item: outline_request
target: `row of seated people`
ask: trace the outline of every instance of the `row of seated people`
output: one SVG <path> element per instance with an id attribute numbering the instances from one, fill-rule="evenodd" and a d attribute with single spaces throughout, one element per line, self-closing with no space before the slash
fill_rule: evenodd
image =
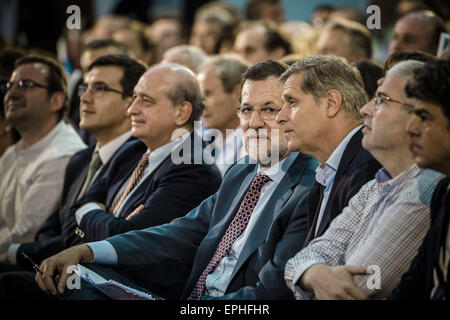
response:
<path id="1" fill-rule="evenodd" d="M 72 128 L 61 119 L 61 111 L 66 100 L 64 78 L 58 65 L 44 57 L 28 56 L 17 61 L 9 82 L 5 86 L 5 116 L 21 135 L 21 140 L 7 150 L 0 159 L 1 168 L 2 220 L 16 228 L 1 228 L 0 251 L 5 262 L 1 265 L 0 298 L 85 299 L 111 299 L 89 282 L 82 282 L 82 291 L 65 288 L 72 265 L 83 264 L 100 275 L 167 299 L 375 299 L 413 297 L 441 299 L 445 297 L 447 262 L 434 254 L 446 246 L 448 219 L 448 126 L 448 61 L 426 57 L 428 62 L 408 60 L 394 64 L 380 81 L 374 98 L 368 101 L 359 71 L 344 59 L 333 56 L 311 56 L 289 66 L 272 59 L 250 66 L 238 59 L 226 56 L 212 59 L 197 76 L 190 70 L 177 64 L 157 64 L 149 69 L 133 59 L 118 55 L 98 57 L 90 66 L 78 91 L 80 98 L 80 127 L 96 137 L 97 143 L 86 148 Z M 196 127 L 204 107 L 200 84 L 211 68 L 235 69 L 241 76 L 231 78 L 231 93 L 238 101 L 236 113 L 246 155 L 238 160 L 222 161 L 222 171 L 208 159 L 223 141 L 217 133 L 213 142 L 198 137 Z M 378 267 L 381 281 L 371 286 L 369 268 Z M 28 256 L 41 265 L 36 275 Z"/>

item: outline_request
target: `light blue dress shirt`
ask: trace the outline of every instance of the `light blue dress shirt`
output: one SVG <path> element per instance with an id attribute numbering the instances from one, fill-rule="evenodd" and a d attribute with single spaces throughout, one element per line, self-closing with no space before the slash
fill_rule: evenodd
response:
<path id="1" fill-rule="evenodd" d="M 205 285 L 208 295 L 213 296 L 223 296 L 231 280 L 232 275 L 240 254 L 246 242 L 251 235 L 254 227 L 267 203 L 271 197 L 276 188 L 283 178 L 285 174 L 295 158 L 296 157 L 290 157 L 284 159 L 279 163 L 267 169 L 263 169 L 262 167 L 258 167 L 258 172 L 263 172 L 272 179 L 262 187 L 260 197 L 258 202 L 254 209 L 247 226 L 241 235 L 234 242 L 228 255 L 223 258 L 218 264 L 214 271 L 207 276 Z"/>
<path id="2" fill-rule="evenodd" d="M 327 161 L 325 165 L 320 164 L 316 171 L 316 181 L 326 187 L 325 188 L 324 193 L 320 209 L 315 232 L 317 234 L 318 229 L 325 209 L 332 189 L 335 176 L 341 160 L 343 154 L 349 142 L 353 136 L 358 130 L 362 128 L 362 125 L 355 128 L 347 134 L 347 135 L 333 152 Z"/>

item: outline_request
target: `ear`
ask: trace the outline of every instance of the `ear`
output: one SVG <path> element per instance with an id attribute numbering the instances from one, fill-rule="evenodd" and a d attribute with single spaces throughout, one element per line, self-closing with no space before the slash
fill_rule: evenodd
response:
<path id="1" fill-rule="evenodd" d="M 333 89 L 328 91 L 325 98 L 326 98 L 326 114 L 328 118 L 334 118 L 339 112 L 342 106 L 342 97 L 340 93 L 336 90 Z"/>
<path id="2" fill-rule="evenodd" d="M 53 93 L 52 94 L 50 98 L 51 111 L 56 113 L 64 107 L 65 94 L 62 92 L 58 91 Z"/>
<path id="3" fill-rule="evenodd" d="M 186 125 L 193 111 L 193 107 L 191 103 L 187 101 L 186 101 L 181 104 L 177 105 L 175 109 L 175 122 L 177 127 L 180 127 Z"/>

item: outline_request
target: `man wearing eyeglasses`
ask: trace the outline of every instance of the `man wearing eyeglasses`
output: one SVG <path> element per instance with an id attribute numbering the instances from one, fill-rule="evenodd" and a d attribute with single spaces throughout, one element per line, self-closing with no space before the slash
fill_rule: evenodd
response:
<path id="1" fill-rule="evenodd" d="M 0 272 L 10 271 L 18 269 L 32 270 L 27 260 L 22 257 L 22 252 L 33 258 L 35 262 L 39 263 L 44 259 L 66 248 L 61 234 L 61 226 L 75 219 L 72 215 L 66 215 L 66 211 L 89 189 L 93 182 L 105 174 L 112 158 L 132 136 L 131 129 L 131 121 L 126 111 L 132 101 L 133 88 L 142 74 L 146 71 L 146 67 L 133 59 L 119 55 L 102 56 L 89 66 L 84 83 L 79 89 L 81 100 L 81 118 L 80 125 L 82 129 L 96 137 L 97 143 L 91 145 L 87 148 L 76 153 L 71 159 L 67 167 L 64 180 L 64 185 L 59 205 L 38 233 L 34 242 L 11 244 L 8 250 L 8 259 L 11 264 L 0 264 Z"/>
<path id="2" fill-rule="evenodd" d="M 6 257 L 7 250 L 11 243 L 31 241 L 49 216 L 55 209 L 60 198 L 64 180 L 65 169 L 72 155 L 86 146 L 72 127 L 62 120 L 67 97 L 66 92 L 66 84 L 62 68 L 54 61 L 49 58 L 37 56 L 26 56 L 17 60 L 14 71 L 3 89 L 5 93 L 4 103 L 5 117 L 17 130 L 21 136 L 21 140 L 7 149 L 0 159 L 1 174 L 0 179 L 0 252 L 3 261 Z"/>
<path id="3" fill-rule="evenodd" d="M 311 157 L 301 154 L 288 152 L 284 136 L 275 120 L 276 115 L 281 107 L 281 87 L 276 80 L 288 67 L 274 61 L 268 61 L 253 66 L 244 74 L 241 97 L 240 123 L 245 134 L 247 148 L 255 142 L 277 154 L 278 162 L 260 162 L 263 152 L 249 150 L 256 163 L 236 164 L 229 169 L 219 191 L 183 217 L 161 226 L 130 232 L 99 242 L 73 247 L 43 262 L 41 268 L 47 267 L 48 273 L 44 278 L 36 278 L 41 289 L 56 294 L 56 287 L 48 282 L 56 268 L 62 273 L 58 286 L 59 293 L 64 290 L 68 275 L 64 271 L 71 264 L 95 262 L 87 267 L 104 276 L 122 282 L 116 271 L 122 268 L 130 271 L 126 284 L 132 283 L 168 299 L 293 299 L 292 294 L 283 281 L 284 264 L 301 246 L 306 234 L 306 208 L 303 201 L 314 180 L 314 169 L 317 164 Z M 83 281 L 80 290 L 66 290 L 68 299 L 108 298 L 99 291 Z M 15 289 L 3 290 L 8 283 L 3 277 L 0 281 L 0 294 L 10 294 Z M 295 207 L 304 207 L 303 211 L 297 210 L 298 215 L 293 215 Z M 42 294 L 41 298 L 48 298 L 52 296 Z M 251 135 L 246 133 L 250 130 L 254 131 Z M 17 297 L 24 298 L 19 292 Z"/>
<path id="4" fill-rule="evenodd" d="M 398 287 L 394 290 L 390 299 L 415 300 L 446 300 L 450 300 L 450 288 L 449 284 L 450 272 L 450 136 L 450 61 L 441 59 L 429 62 L 422 68 L 415 71 L 413 80 L 409 81 L 405 89 L 407 95 L 414 107 L 414 114 L 407 126 L 407 130 L 411 138 L 410 148 L 419 166 L 423 168 L 431 168 L 443 173 L 447 176 L 440 181 L 435 191 L 431 205 L 432 224 L 408 272 L 404 274 Z"/>
<path id="5" fill-rule="evenodd" d="M 384 167 L 377 172 L 375 179 L 365 184 L 355 196 L 351 198 L 348 205 L 338 217 L 333 220 L 327 231 L 294 256 L 286 265 L 285 277 L 288 285 L 299 299 L 386 299 L 400 281 L 403 272 L 407 271 L 430 225 L 430 204 L 433 193 L 442 175 L 435 171 L 418 167 L 409 148 L 410 140 L 406 128 L 411 116 L 412 106 L 405 103 L 406 97 L 404 88 L 415 69 L 423 67 L 423 62 L 411 60 L 399 63 L 389 71 L 377 91 L 374 100 L 368 102 L 360 111 L 364 118 L 363 145 Z"/>

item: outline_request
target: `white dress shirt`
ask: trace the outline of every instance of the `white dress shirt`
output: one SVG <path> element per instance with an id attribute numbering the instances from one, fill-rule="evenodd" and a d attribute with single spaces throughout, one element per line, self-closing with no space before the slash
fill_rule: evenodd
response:
<path id="1" fill-rule="evenodd" d="M 119 148 L 131 137 L 132 133 L 131 131 L 127 131 L 127 132 L 112 140 L 103 146 L 99 148 L 98 141 L 94 151 L 94 152 L 98 151 L 102 164 L 95 173 L 90 185 L 94 182 L 98 175 L 101 171 L 103 167 L 112 157 Z M 17 264 L 17 258 L 16 260 L 18 248 L 20 247 L 21 243 L 14 243 L 9 246 L 8 251 L 8 258 L 9 262 L 13 264 Z"/>
<path id="2" fill-rule="evenodd" d="M 97 143 L 94 152 L 98 151 L 102 164 L 96 172 L 91 182 L 91 186 L 95 180 L 105 164 L 111 159 L 116 152 L 132 135 L 132 134 L 131 130 L 130 130 L 112 140 L 100 148 L 98 142 Z"/>
<path id="3" fill-rule="evenodd" d="M 72 155 L 86 146 L 71 125 L 67 124 L 61 120 L 49 134 L 28 148 L 23 148 L 21 140 L 14 145 L 9 147 L 0 159 L 0 166 L 2 173 L 0 180 L 0 253 L 5 252 L 12 242 L 26 242 L 33 241 L 35 235 L 49 216 L 55 209 L 60 198 L 63 186 L 66 167 Z"/>

